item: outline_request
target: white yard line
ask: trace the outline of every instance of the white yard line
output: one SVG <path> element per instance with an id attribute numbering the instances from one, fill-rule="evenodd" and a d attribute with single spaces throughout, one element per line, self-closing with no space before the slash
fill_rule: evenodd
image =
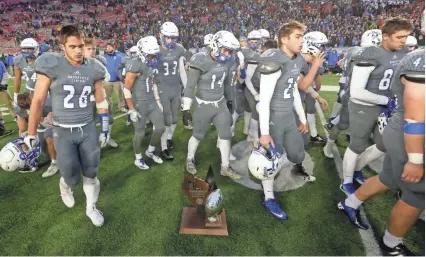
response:
<path id="1" fill-rule="evenodd" d="M 127 115 L 127 113 L 124 113 L 116 116 L 114 116 L 114 120 L 118 119 L 119 118 L 123 117 Z M 96 126 L 100 126 L 100 123 L 96 123 Z"/>
<path id="2" fill-rule="evenodd" d="M 380 248 L 374 236 L 373 230 L 372 230 L 371 225 L 369 230 L 358 229 L 361 239 L 365 249 L 366 256 L 382 256 Z M 334 156 L 334 160 L 339 177 L 343 179 L 342 159 L 336 145 L 333 145 L 332 150 Z M 316 109 L 320 119 L 323 129 L 326 122 L 326 118 L 325 120 L 324 114 L 318 102 L 316 102 Z M 361 205 L 360 212 L 362 217 L 367 221 L 366 213 Z M 324 129 L 324 132 L 328 139 L 328 131 Z M 338 211 L 337 208 L 336 206 L 336 211 Z"/>
<path id="3" fill-rule="evenodd" d="M 323 85 L 322 84 L 321 89 L 320 91 L 329 92 L 338 92 L 340 88 L 339 86 L 325 85 Z"/>

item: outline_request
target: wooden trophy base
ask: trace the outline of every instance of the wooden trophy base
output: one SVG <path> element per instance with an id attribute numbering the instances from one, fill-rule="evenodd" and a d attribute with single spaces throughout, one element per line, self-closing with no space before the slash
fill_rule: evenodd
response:
<path id="1" fill-rule="evenodd" d="M 212 224 L 206 224 L 205 215 L 200 215 L 196 207 L 184 207 L 182 213 L 181 224 L 179 234 L 194 234 L 201 235 L 224 236 L 229 236 L 227 228 L 227 224 L 226 220 L 225 209 L 224 209 L 219 216 L 218 223 Z"/>

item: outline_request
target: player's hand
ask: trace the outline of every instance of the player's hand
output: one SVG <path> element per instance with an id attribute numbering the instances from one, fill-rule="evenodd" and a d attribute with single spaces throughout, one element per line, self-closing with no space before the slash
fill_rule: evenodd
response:
<path id="1" fill-rule="evenodd" d="M 245 63 L 244 56 L 241 51 L 238 51 L 237 54 L 238 60 L 239 58 L 239 63 L 243 68 Z"/>
<path id="2" fill-rule="evenodd" d="M 110 133 L 100 133 L 99 138 L 100 147 L 103 148 L 107 145 L 110 139 Z"/>
<path id="3" fill-rule="evenodd" d="M 323 111 L 327 109 L 328 109 L 328 102 L 326 100 L 319 96 L 316 100 L 321 104 L 321 108 Z"/>
<path id="4" fill-rule="evenodd" d="M 423 164 L 416 164 L 409 162 L 407 162 L 404 166 L 403 174 L 401 175 L 401 179 L 406 182 L 409 183 L 418 183 L 422 178 L 424 174 L 424 171 Z"/>
<path id="5" fill-rule="evenodd" d="M 39 143 L 39 139 L 37 135 L 33 136 L 34 135 L 26 135 L 24 139 L 24 143 L 31 149 L 34 149 L 38 144 Z"/>
<path id="6" fill-rule="evenodd" d="M 128 113 L 130 117 L 131 121 L 135 123 L 138 122 L 138 121 L 141 116 L 134 108 L 133 110 L 129 110 Z"/>
<path id="7" fill-rule="evenodd" d="M 318 68 L 323 65 L 325 58 L 325 53 L 323 52 L 321 52 L 317 54 L 314 58 L 312 64 L 312 66 Z"/>
<path id="8" fill-rule="evenodd" d="M 387 103 L 387 107 L 390 112 L 391 112 L 396 109 L 397 104 L 396 102 L 396 98 L 392 97 L 393 98 L 389 98 Z"/>
<path id="9" fill-rule="evenodd" d="M 269 135 L 262 135 L 260 138 L 260 144 L 268 150 L 270 145 L 275 148 L 275 145 L 273 140 L 271 136 Z"/>
<path id="10" fill-rule="evenodd" d="M 258 102 L 259 102 L 260 98 L 260 96 L 257 92 L 254 96 L 255 101 Z"/>
<path id="11" fill-rule="evenodd" d="M 298 128 L 301 133 L 303 134 L 308 132 L 308 128 L 307 124 L 305 124 L 301 122 L 300 123 L 299 128 Z"/>

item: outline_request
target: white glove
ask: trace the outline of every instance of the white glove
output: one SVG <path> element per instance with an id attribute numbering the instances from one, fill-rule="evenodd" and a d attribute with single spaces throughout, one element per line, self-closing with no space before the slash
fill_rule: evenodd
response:
<path id="1" fill-rule="evenodd" d="M 260 102 L 257 102 L 255 107 L 257 112 L 259 113 L 259 108 L 260 110 L 259 103 Z"/>
<path id="2" fill-rule="evenodd" d="M 254 98 L 258 103 L 260 99 L 260 97 L 258 93 L 257 92 L 254 96 Z"/>
<path id="3" fill-rule="evenodd" d="M 107 145 L 110 139 L 110 133 L 102 133 L 99 135 L 99 139 L 100 147 L 103 148 Z"/>
<path id="4" fill-rule="evenodd" d="M 13 102 L 14 107 L 18 107 L 17 102 L 18 93 L 14 93 L 14 97 Z"/>
<path id="5" fill-rule="evenodd" d="M 37 135 L 35 136 L 30 135 L 26 135 L 24 139 L 24 143 L 31 149 L 33 149 L 38 145 L 39 141 L 39 139 Z"/>
<path id="6" fill-rule="evenodd" d="M 244 56 L 241 51 L 239 51 L 237 52 L 237 56 L 239 59 L 239 64 L 242 66 L 244 66 L 245 62 L 244 60 Z"/>
<path id="7" fill-rule="evenodd" d="M 25 132 L 24 132 L 19 136 L 25 138 L 28 134 L 26 130 Z"/>
<path id="8" fill-rule="evenodd" d="M 130 119 L 135 123 L 138 122 L 138 121 L 141 116 L 134 108 L 133 110 L 129 110 L 128 113 L 130 115 Z"/>
<path id="9" fill-rule="evenodd" d="M 163 112 L 164 109 L 160 101 L 157 101 L 157 104 L 161 112 Z"/>

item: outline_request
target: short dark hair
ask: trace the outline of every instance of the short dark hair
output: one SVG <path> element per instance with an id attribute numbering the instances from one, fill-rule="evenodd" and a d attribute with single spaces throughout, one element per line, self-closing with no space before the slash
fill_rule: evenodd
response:
<path id="1" fill-rule="evenodd" d="M 62 28 L 59 34 L 59 42 L 64 45 L 65 45 L 66 42 L 68 37 L 70 37 L 74 36 L 78 38 L 83 38 L 84 40 L 84 33 L 78 29 L 75 25 L 67 25 L 63 27 Z"/>
<path id="2" fill-rule="evenodd" d="M 264 48 L 269 49 L 273 48 L 277 48 L 277 41 L 275 40 L 270 40 L 272 39 L 268 40 L 264 43 Z"/>
<path id="3" fill-rule="evenodd" d="M 411 22 L 407 19 L 399 17 L 394 17 L 396 18 L 391 18 L 385 21 L 381 29 L 382 30 L 382 34 L 386 34 L 390 36 L 395 33 L 399 31 L 405 30 L 408 31 L 412 31 L 414 28 Z"/>
<path id="4" fill-rule="evenodd" d="M 31 105 L 32 99 L 32 97 L 30 93 L 29 92 L 25 92 L 23 93 L 18 95 L 17 98 L 17 104 L 19 108 L 27 110 L 28 108 L 29 110 Z"/>

